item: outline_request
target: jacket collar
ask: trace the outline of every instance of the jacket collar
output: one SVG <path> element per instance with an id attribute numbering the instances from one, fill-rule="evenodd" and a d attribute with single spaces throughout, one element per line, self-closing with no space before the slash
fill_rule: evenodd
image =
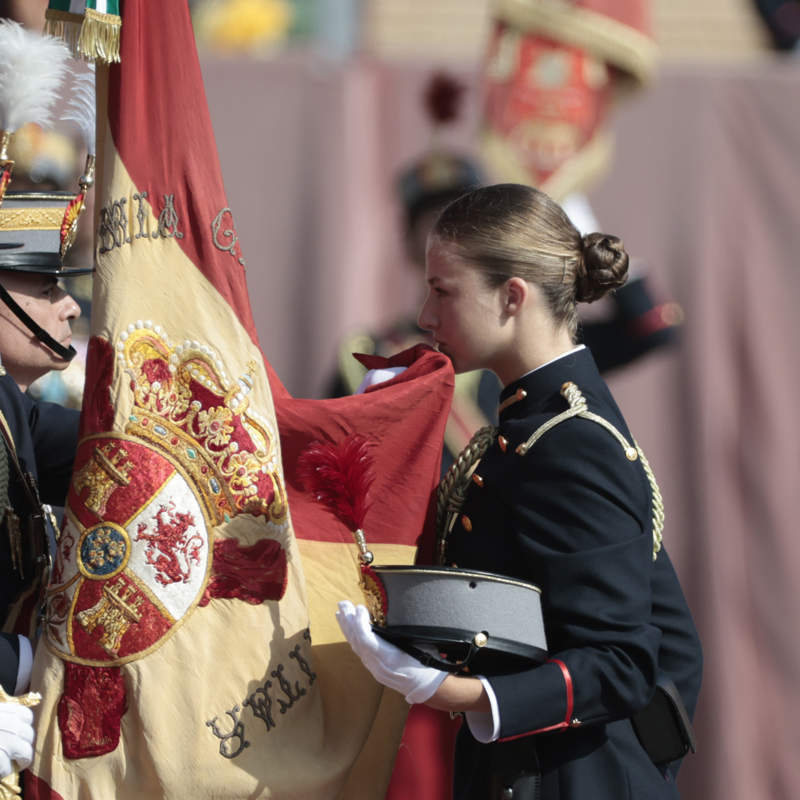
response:
<path id="1" fill-rule="evenodd" d="M 534 413 L 563 411 L 565 407 L 565 401 L 559 392 L 564 382 L 570 380 L 581 386 L 593 382 L 600 376 L 593 357 L 588 347 L 564 355 L 545 365 L 526 374 L 509 384 L 501 391 L 500 400 L 499 418 L 501 422 L 512 419 L 525 417 Z"/>

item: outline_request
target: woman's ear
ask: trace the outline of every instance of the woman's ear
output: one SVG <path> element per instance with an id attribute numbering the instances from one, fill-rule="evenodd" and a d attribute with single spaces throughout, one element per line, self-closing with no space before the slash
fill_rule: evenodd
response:
<path id="1" fill-rule="evenodd" d="M 530 291 L 530 288 L 527 282 L 521 278 L 515 276 L 507 280 L 504 287 L 505 312 L 510 316 L 517 315 L 524 305 Z"/>

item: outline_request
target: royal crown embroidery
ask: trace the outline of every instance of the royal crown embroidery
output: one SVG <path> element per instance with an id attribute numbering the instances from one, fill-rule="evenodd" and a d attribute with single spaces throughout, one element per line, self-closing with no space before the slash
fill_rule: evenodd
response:
<path id="1" fill-rule="evenodd" d="M 191 340 L 173 348 L 168 344 L 160 327 L 141 322 L 130 326 L 121 336 L 117 347 L 119 364 L 129 377 L 135 405 L 125 432 L 148 441 L 177 459 L 207 496 L 219 522 L 241 512 L 265 516 L 274 522 L 283 519 L 287 511 L 285 491 L 280 477 L 275 435 L 268 424 L 248 410 L 256 363 L 249 362 L 246 373 L 233 383 L 226 377 L 220 358 L 207 346 Z"/>
<path id="2" fill-rule="evenodd" d="M 286 552 L 274 534 L 288 524 L 286 494 L 280 470 L 277 437 L 272 427 L 249 409 L 256 365 L 253 361 L 236 381 L 227 376 L 220 357 L 208 346 L 192 340 L 173 347 L 161 327 L 138 321 L 120 335 L 115 349 L 99 346 L 129 388 L 130 410 L 123 429 L 88 434 L 79 442 L 60 544 L 49 592 L 47 631 L 49 645 L 64 659 L 91 667 L 119 666 L 156 650 L 193 609 L 221 596 L 252 603 L 281 599 L 287 587 Z M 221 536 L 215 540 L 215 530 L 243 512 L 263 520 L 274 533 L 252 544 Z"/>

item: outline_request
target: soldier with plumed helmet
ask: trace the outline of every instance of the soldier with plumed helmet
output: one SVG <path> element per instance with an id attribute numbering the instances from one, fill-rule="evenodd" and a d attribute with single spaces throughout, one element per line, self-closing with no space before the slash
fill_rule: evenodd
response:
<path id="1" fill-rule="evenodd" d="M 30 764 L 34 734 L 31 696 L 23 694 L 28 686 L 39 620 L 51 557 L 51 541 L 56 528 L 52 507 L 64 505 L 77 443 L 79 412 L 52 403 L 38 402 L 26 391 L 35 380 L 53 370 L 64 370 L 77 352 L 71 343 L 71 321 L 80 315 L 80 307 L 59 283 L 62 278 L 91 272 L 91 267 L 65 267 L 65 258 L 75 237 L 86 194 L 93 180 L 93 151 L 89 156 L 79 192 L 41 191 L 13 191 L 13 162 L 7 148 L 15 131 L 29 123 L 47 126 L 68 72 L 69 49 L 57 39 L 32 33 L 15 22 L 0 21 L 0 436 L 0 678 L 0 777 L 3 791 L 16 792 L 14 773 Z M 70 117 L 93 134 L 94 117 L 84 106 L 95 103 L 92 92 L 86 91 Z"/>

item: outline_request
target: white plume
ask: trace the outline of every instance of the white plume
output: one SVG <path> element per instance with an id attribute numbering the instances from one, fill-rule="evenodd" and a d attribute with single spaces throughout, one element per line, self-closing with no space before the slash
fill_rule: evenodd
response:
<path id="1" fill-rule="evenodd" d="M 8 20 L 0 20 L 0 130 L 15 131 L 27 122 L 35 122 L 45 127 L 50 123 L 52 107 L 59 95 L 59 91 L 64 75 L 66 61 L 70 55 L 67 45 L 54 37 L 40 35 L 26 30 L 18 23 Z"/>
<path id="2" fill-rule="evenodd" d="M 95 133 L 96 109 L 95 86 L 95 68 L 93 63 L 86 65 L 87 70 L 79 73 L 73 73 L 73 79 L 71 89 L 71 96 L 63 116 L 63 120 L 75 123 L 80 132 L 89 155 L 95 155 L 96 151 Z"/>

